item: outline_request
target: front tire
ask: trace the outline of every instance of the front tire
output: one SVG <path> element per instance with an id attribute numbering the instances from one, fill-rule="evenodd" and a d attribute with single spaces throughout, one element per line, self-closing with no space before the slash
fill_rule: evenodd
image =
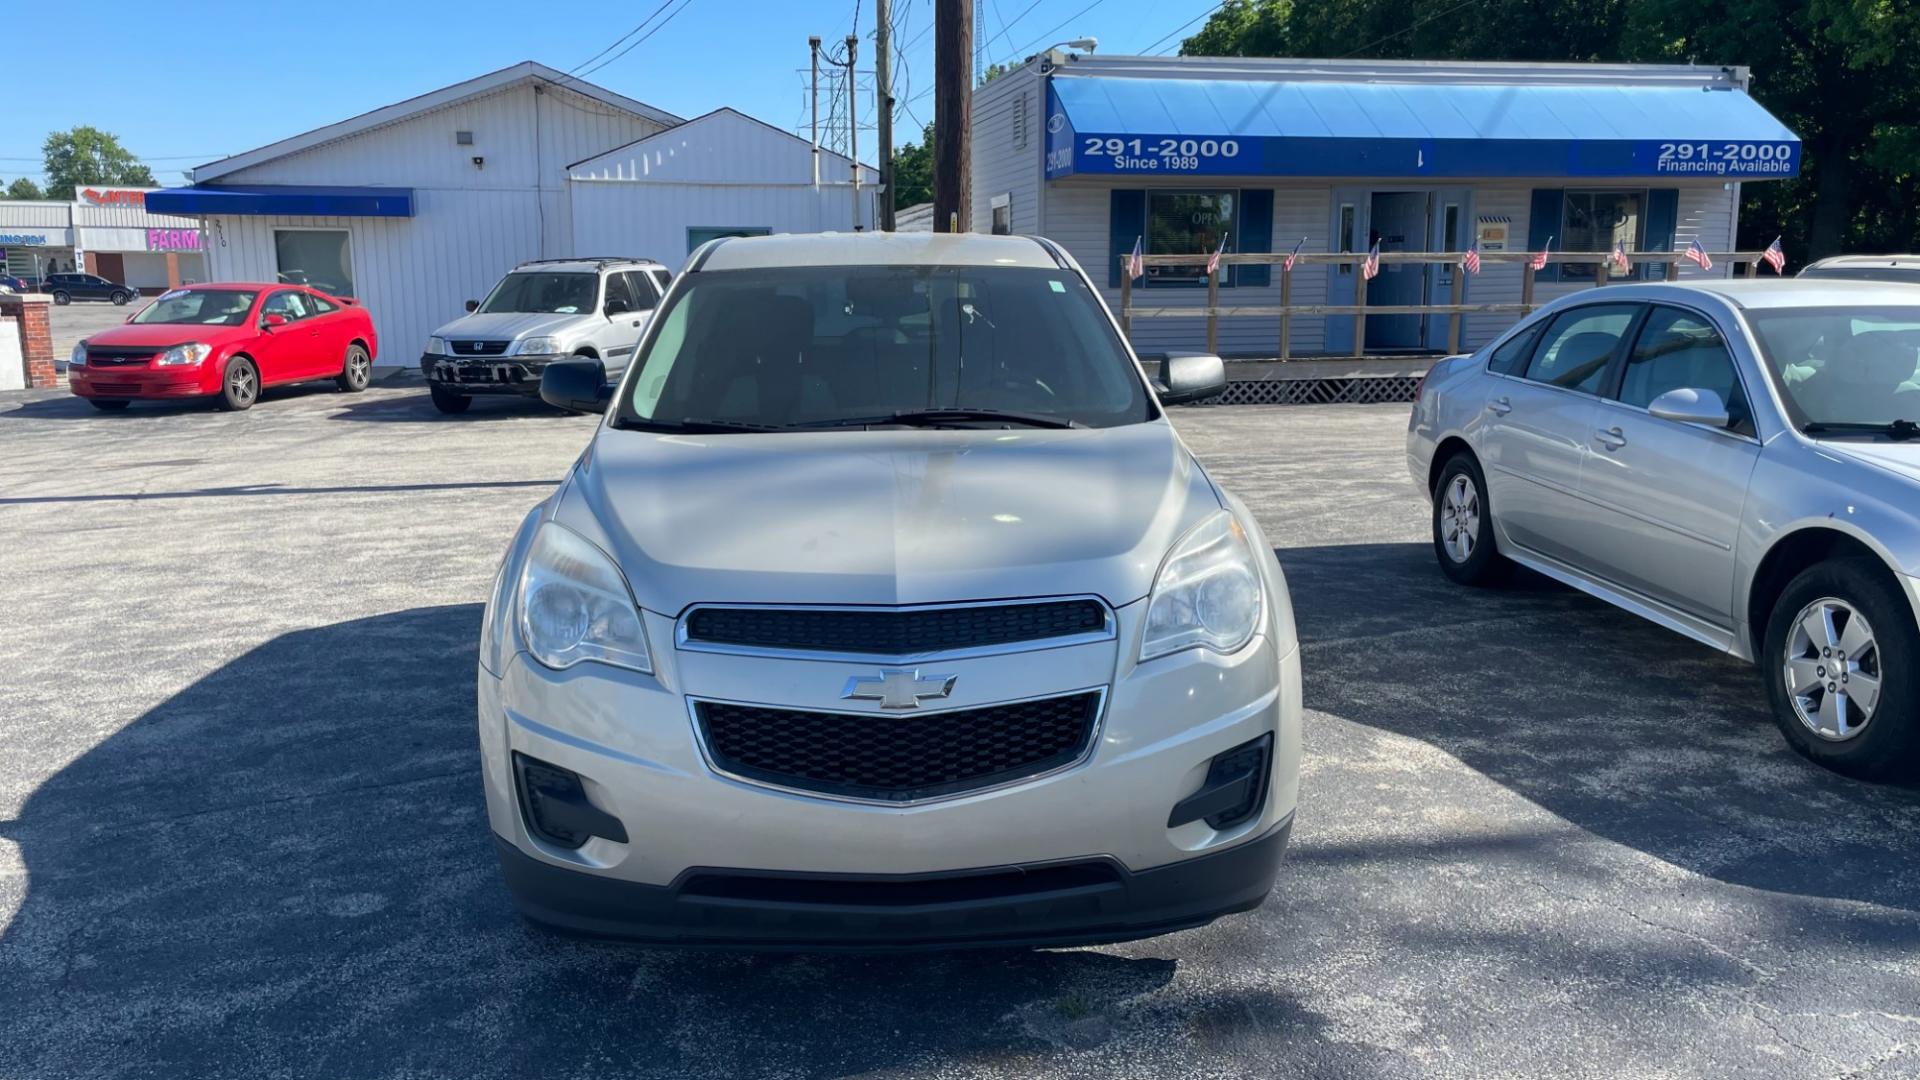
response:
<path id="1" fill-rule="evenodd" d="M 221 407 L 229 411 L 246 411 L 257 401 L 260 389 L 258 368 L 246 357 L 235 357 L 229 361 L 223 378 L 219 401 Z"/>
<path id="2" fill-rule="evenodd" d="M 117 306 L 124 306 L 130 302 L 132 294 L 125 291 L 117 291 L 111 295 L 110 299 L 113 304 Z"/>
<path id="3" fill-rule="evenodd" d="M 1505 578 L 1512 565 L 1496 550 L 1484 476 L 1471 454 L 1459 453 L 1445 464 L 1433 496 L 1433 545 L 1441 570 L 1454 582 L 1472 586 L 1496 585 Z"/>
<path id="4" fill-rule="evenodd" d="M 57 290 L 52 293 L 53 303 L 58 306 L 65 306 L 71 304 L 71 294 L 63 290 Z"/>
<path id="5" fill-rule="evenodd" d="M 1885 572 L 1877 563 L 1852 557 L 1820 563 L 1804 571 L 1787 586 L 1770 614 L 1761 664 L 1776 722 L 1790 746 L 1816 763 L 1853 777 L 1876 780 L 1908 779 L 1920 774 L 1920 629 L 1909 601 L 1885 580 Z"/>
<path id="6" fill-rule="evenodd" d="M 343 392 L 357 393 L 366 390 L 370 383 L 371 360 L 365 349 L 356 343 L 348 348 L 344 362 L 342 373 L 336 377 L 336 383 Z"/>
<path id="7" fill-rule="evenodd" d="M 458 394 L 442 389 L 438 384 L 430 387 L 431 399 L 436 409 L 445 414 L 454 415 L 465 413 L 472 403 L 471 396 Z"/>

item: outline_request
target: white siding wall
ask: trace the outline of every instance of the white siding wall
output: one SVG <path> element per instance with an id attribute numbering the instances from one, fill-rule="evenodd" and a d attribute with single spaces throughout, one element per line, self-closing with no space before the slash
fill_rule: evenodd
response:
<path id="1" fill-rule="evenodd" d="M 1041 229 L 1039 195 L 1044 163 L 1045 123 L 1044 82 L 1034 65 L 1027 65 L 1004 74 L 976 90 L 972 97 L 970 162 L 971 166 L 970 230 L 983 233 L 991 231 L 993 197 L 1004 194 L 1010 196 L 1010 228 L 1014 234 L 1031 234 Z"/>
<path id="2" fill-rule="evenodd" d="M 812 145 L 805 140 L 730 109 L 722 109 L 691 120 L 656 136 L 608 150 L 574 166 L 569 174 L 577 180 L 616 180 L 726 184 L 813 184 Z M 850 181 L 850 159 L 823 148 L 820 155 L 820 182 L 842 186 Z M 873 168 L 862 167 L 863 185 L 877 184 L 879 175 Z M 843 191 L 848 203 L 850 227 L 851 197 Z"/>
<path id="3" fill-rule="evenodd" d="M 274 230 L 278 228 L 341 228 L 349 231 L 356 296 L 372 315 L 379 338 L 379 364 L 415 365 L 428 336 L 434 329 L 464 314 L 464 300 L 481 298 L 500 276 L 538 251 L 538 215 L 533 191 L 466 191 L 420 190 L 416 192 L 416 218 L 212 217 L 207 223 L 209 271 L 214 280 L 269 282 L 276 280 Z"/>
<path id="4" fill-rule="evenodd" d="M 65 202 L 0 200 L 0 232 L 16 231 L 21 228 L 67 228 L 70 224 L 71 204 Z"/>
<path id="5" fill-rule="evenodd" d="M 766 227 L 774 233 L 848 231 L 852 223 L 851 185 L 823 186 L 817 191 L 809 185 L 727 185 L 617 181 L 575 181 L 573 194 L 575 247 L 583 251 L 641 255 L 678 268 L 688 255 L 688 227 Z M 862 225 L 871 229 L 876 189 L 867 186 L 861 193 Z"/>

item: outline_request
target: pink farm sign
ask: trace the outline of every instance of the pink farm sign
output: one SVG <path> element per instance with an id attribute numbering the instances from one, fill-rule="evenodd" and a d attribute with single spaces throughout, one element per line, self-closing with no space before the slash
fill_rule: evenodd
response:
<path id="1" fill-rule="evenodd" d="M 188 229 L 147 229 L 147 246 L 150 251 L 197 251 L 201 249 L 201 234 L 198 230 Z"/>

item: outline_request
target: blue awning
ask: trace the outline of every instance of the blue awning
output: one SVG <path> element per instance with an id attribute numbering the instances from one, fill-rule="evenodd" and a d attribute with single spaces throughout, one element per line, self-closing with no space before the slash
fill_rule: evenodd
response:
<path id="1" fill-rule="evenodd" d="M 1048 180 L 1078 174 L 1145 176 L 1211 175 L 1335 178 L 1362 177 L 1642 177 L 1756 180 L 1798 175 L 1800 139 L 1743 91 L 1729 88 L 1531 84 L 1519 85 L 1208 80 L 1054 75 L 1049 79 L 1046 158 Z"/>
<path id="2" fill-rule="evenodd" d="M 360 217 L 413 217 L 413 192 L 410 188 L 384 187 L 263 185 L 206 186 L 169 189 L 147 193 L 145 205 L 153 213 L 199 216 L 219 214 Z"/>

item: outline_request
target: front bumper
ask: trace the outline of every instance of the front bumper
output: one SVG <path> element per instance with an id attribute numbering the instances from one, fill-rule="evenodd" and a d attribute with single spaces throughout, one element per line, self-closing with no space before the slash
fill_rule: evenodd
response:
<path id="1" fill-rule="evenodd" d="M 565 357 L 544 355 L 481 357 L 451 357 L 442 355 L 422 354 L 421 370 L 431 384 L 462 395 L 493 394 L 538 395 L 542 375 L 549 364 Z"/>
<path id="2" fill-rule="evenodd" d="M 490 819 L 516 901 L 534 919 L 586 933 L 745 947 L 943 947 L 978 942 L 1030 944 L 1122 939 L 1159 933 L 1255 906 L 1268 889 L 1297 802 L 1301 704 L 1298 648 L 1281 656 L 1267 633 L 1231 657 L 1195 651 L 1140 665 L 1115 660 L 1115 642 L 940 663 L 963 687 L 1014 701 L 1066 686 L 1109 685 L 1106 710 L 1089 756 L 1068 768 L 1002 786 L 920 803 L 888 805 L 841 800 L 737 780 L 715 770 L 704 753 L 687 701 L 722 685 L 745 686 L 788 703 L 836 700 L 850 673 L 870 673 L 876 664 L 702 654 L 667 647 L 656 650 L 654 677 L 588 663 L 556 673 L 517 653 L 478 673 L 480 730 Z M 515 753 L 579 774 L 589 803 L 624 824 L 623 842 L 596 835 L 575 850 L 558 849 L 530 833 L 511 766 Z M 1206 786 L 1212 759 L 1267 734 L 1273 738 L 1264 802 L 1252 817 L 1216 830 L 1200 819 L 1169 826 L 1171 809 Z M 1062 865 L 1099 869 L 1099 878 L 1037 894 L 980 892 L 978 878 Z M 909 904 L 848 902 L 836 887 L 848 881 L 878 881 L 888 893 L 912 892 Z M 1144 603 L 1117 610 L 1120 642 L 1135 642 Z M 647 613 L 650 641 L 673 642 L 673 620 Z M 751 878 L 752 889 L 710 889 L 714 876 Z"/>
<path id="3" fill-rule="evenodd" d="M 175 399 L 214 394 L 220 391 L 218 365 L 204 361 L 201 365 L 160 367 L 134 366 L 66 367 L 72 394 L 88 398 L 127 399 Z"/>

